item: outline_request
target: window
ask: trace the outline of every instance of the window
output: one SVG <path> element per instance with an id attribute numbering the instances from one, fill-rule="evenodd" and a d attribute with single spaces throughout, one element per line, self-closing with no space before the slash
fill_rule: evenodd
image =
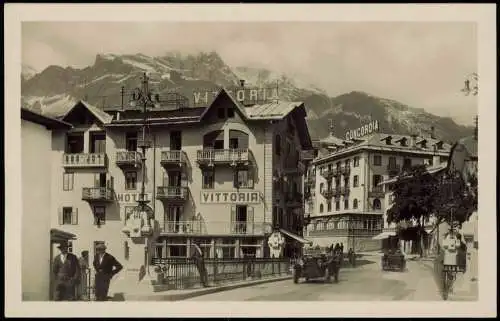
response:
<path id="1" fill-rule="evenodd" d="M 214 187 L 214 173 L 216 173 L 212 170 L 207 170 L 202 173 L 203 183 L 203 189 L 213 189 Z"/>
<path id="2" fill-rule="evenodd" d="M 337 211 L 340 210 L 340 201 L 336 201 L 335 207 L 335 211 L 336 209 Z"/>
<path id="3" fill-rule="evenodd" d="M 373 175 L 373 187 L 377 187 L 380 182 L 381 182 L 382 178 L 382 176 L 380 175 Z"/>
<path id="4" fill-rule="evenodd" d="M 281 155 L 281 139 L 280 135 L 276 135 L 275 138 L 275 152 L 277 156 Z"/>
<path id="5" fill-rule="evenodd" d="M 137 144 L 138 136 L 137 132 L 128 132 L 130 133 L 126 133 L 126 150 L 129 151 L 136 151 L 137 149 Z"/>
<path id="6" fill-rule="evenodd" d="M 106 137 L 105 133 L 99 132 L 90 132 L 90 153 L 106 153 Z"/>
<path id="7" fill-rule="evenodd" d="M 373 209 L 376 210 L 380 210 L 381 208 L 381 201 L 378 199 L 374 199 L 373 204 Z"/>
<path id="8" fill-rule="evenodd" d="M 74 174 L 72 173 L 63 173 L 63 191 L 71 191 L 73 190 L 74 182 Z"/>
<path id="9" fill-rule="evenodd" d="M 171 131 L 170 134 L 170 150 L 182 150 L 182 132 L 180 131 Z"/>
<path id="10" fill-rule="evenodd" d="M 173 243 L 168 243 L 167 246 L 167 257 L 180 257 L 184 258 L 187 257 L 187 247 L 186 242 L 188 242 L 184 239 L 181 239 L 173 241 Z"/>
<path id="11" fill-rule="evenodd" d="M 234 118 L 235 115 L 234 110 L 233 108 L 228 108 L 227 111 L 227 117 L 230 118 Z"/>
<path id="12" fill-rule="evenodd" d="M 349 209 L 349 201 L 350 200 L 346 199 L 344 201 L 344 209 Z"/>
<path id="13" fill-rule="evenodd" d="M 359 167 L 359 156 L 357 156 L 353 158 L 353 167 Z"/>
<path id="14" fill-rule="evenodd" d="M 218 150 L 224 149 L 224 140 L 215 140 L 214 142 L 213 149 Z"/>
<path id="15" fill-rule="evenodd" d="M 94 209 L 94 224 L 98 226 L 105 224 L 106 218 L 106 214 L 105 207 L 103 206 L 95 206 Z"/>
<path id="16" fill-rule="evenodd" d="M 73 209 L 72 207 L 64 207 L 60 210 L 59 219 L 59 224 L 62 225 L 77 225 L 78 223 L 78 213 L 77 209 Z"/>
<path id="17" fill-rule="evenodd" d="M 331 201 L 328 201 L 327 206 L 327 212 L 331 212 L 332 210 L 332 205 Z"/>
<path id="18" fill-rule="evenodd" d="M 380 155 L 374 155 L 374 160 L 373 164 L 376 166 L 381 166 L 382 164 L 382 156 Z"/>
<path id="19" fill-rule="evenodd" d="M 320 213 L 323 213 L 324 211 L 324 205 L 322 204 L 321 203 L 319 209 Z"/>
<path id="20" fill-rule="evenodd" d="M 353 209 L 357 209 L 358 207 L 358 201 L 359 200 L 355 199 L 353 201 Z"/>
<path id="21" fill-rule="evenodd" d="M 226 117 L 225 114 L 225 108 L 218 108 L 217 110 L 217 114 L 219 119 L 224 119 Z"/>
<path id="22" fill-rule="evenodd" d="M 395 168 L 396 166 L 396 157 L 391 156 L 390 158 L 389 156 L 388 163 L 389 167 L 391 168 Z"/>
<path id="23" fill-rule="evenodd" d="M 219 240 L 217 243 L 216 250 L 216 254 L 217 258 L 224 258 L 222 259 L 231 258 L 235 258 L 236 251 L 236 245 L 234 240 L 232 239 L 222 239 L 224 240 Z"/>
<path id="24" fill-rule="evenodd" d="M 232 149 L 237 149 L 239 144 L 238 145 L 239 141 L 238 143 L 238 138 L 230 138 L 229 141 L 229 148 Z"/>
<path id="25" fill-rule="evenodd" d="M 344 185 L 345 187 L 349 187 L 349 177 L 345 177 L 347 178 L 344 178 Z"/>
<path id="26" fill-rule="evenodd" d="M 350 167 L 350 162 L 351 160 L 350 159 L 346 159 L 345 162 L 345 167 L 348 168 Z"/>
<path id="27" fill-rule="evenodd" d="M 324 189 L 324 183 L 320 183 L 320 193 L 323 193 Z"/>
<path id="28" fill-rule="evenodd" d="M 360 176 L 356 175 L 354 176 L 353 177 L 353 187 L 358 187 L 359 185 L 359 177 Z"/>
<path id="29" fill-rule="evenodd" d="M 137 177 L 137 172 L 133 171 L 129 171 L 131 172 L 125 172 L 125 189 L 128 190 L 134 190 L 136 189 Z"/>
<path id="30" fill-rule="evenodd" d="M 403 162 L 403 168 L 406 169 L 410 169 L 412 165 L 412 160 L 408 158 L 405 158 Z"/>

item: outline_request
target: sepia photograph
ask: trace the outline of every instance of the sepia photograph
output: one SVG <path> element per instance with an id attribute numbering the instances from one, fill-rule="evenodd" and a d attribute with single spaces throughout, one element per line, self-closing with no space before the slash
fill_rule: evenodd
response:
<path id="1" fill-rule="evenodd" d="M 15 283 L 16 292 L 6 291 L 12 316 L 26 315 L 17 307 L 44 304 L 43 316 L 85 316 L 77 311 L 90 309 L 93 316 L 111 316 L 114 312 L 132 316 L 152 316 L 151 309 L 163 317 L 196 315 L 283 316 L 297 309 L 301 316 L 315 316 L 320 308 L 322 316 L 349 316 L 366 309 L 369 315 L 411 316 L 404 303 L 419 304 L 410 314 L 423 316 L 438 308 L 448 309 L 440 316 L 482 316 L 495 314 L 496 247 L 495 214 L 495 178 L 496 102 L 494 16 L 487 14 L 492 4 L 427 8 L 415 5 L 333 5 L 310 5 L 309 19 L 303 17 L 304 5 L 89 5 L 10 5 L 6 7 L 7 22 L 18 29 L 6 41 L 15 40 L 16 51 L 5 55 L 16 67 L 6 68 L 6 87 L 13 86 L 6 101 L 6 137 L 16 136 L 16 148 L 6 163 L 7 187 L 12 184 L 5 220 L 18 220 L 19 229 L 6 235 L 5 247 L 18 249 L 15 258 L 6 251 L 6 280 Z M 119 19 L 108 14 L 117 10 L 124 14 Z M 92 306 L 106 300 L 104 311 Z M 340 12 L 354 13 L 348 21 Z M 146 308 L 145 304 L 160 304 L 159 308 Z M 478 148 L 480 135 L 485 147 Z"/>

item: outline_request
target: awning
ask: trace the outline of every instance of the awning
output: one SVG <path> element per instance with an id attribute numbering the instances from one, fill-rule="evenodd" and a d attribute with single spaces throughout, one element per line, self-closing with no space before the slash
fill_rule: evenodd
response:
<path id="1" fill-rule="evenodd" d="M 312 242 L 306 239 L 305 239 L 298 235 L 292 233 L 283 229 L 279 229 L 280 232 L 292 238 L 301 243 L 306 244 L 312 244 Z"/>
<path id="2" fill-rule="evenodd" d="M 392 231 L 386 231 L 377 235 L 372 238 L 374 240 L 379 240 L 386 239 L 392 236 L 396 236 L 396 232 Z"/>
<path id="3" fill-rule="evenodd" d="M 51 239 L 54 241 L 60 241 L 71 240 L 75 240 L 77 235 L 67 232 L 57 229 L 53 228 L 50 231 L 51 235 Z"/>

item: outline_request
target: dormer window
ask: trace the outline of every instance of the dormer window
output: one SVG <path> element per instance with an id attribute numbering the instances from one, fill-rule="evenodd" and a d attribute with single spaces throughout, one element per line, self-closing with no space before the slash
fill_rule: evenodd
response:
<path id="1" fill-rule="evenodd" d="M 424 139 L 422 140 L 417 144 L 419 144 L 421 148 L 427 148 L 427 140 Z"/>
<path id="2" fill-rule="evenodd" d="M 441 141 L 439 141 L 434 144 L 436 150 L 440 150 L 443 149 L 443 142 Z"/>
<path id="3" fill-rule="evenodd" d="M 392 136 L 388 136 L 382 139 L 380 140 L 384 140 L 386 145 L 392 145 Z"/>
<path id="4" fill-rule="evenodd" d="M 407 143 L 407 138 L 404 137 L 400 139 L 400 144 L 402 147 L 406 147 L 408 146 Z"/>

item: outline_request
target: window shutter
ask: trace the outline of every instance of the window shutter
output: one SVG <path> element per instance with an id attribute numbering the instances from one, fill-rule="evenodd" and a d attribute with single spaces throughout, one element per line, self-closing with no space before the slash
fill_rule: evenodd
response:
<path id="1" fill-rule="evenodd" d="M 65 191 L 69 189 L 68 186 L 68 175 L 67 173 L 63 173 L 63 191 Z"/>
<path id="2" fill-rule="evenodd" d="M 248 185 L 249 188 L 254 188 L 254 184 L 253 175 L 254 175 L 253 171 L 251 171 L 249 170 L 247 175 Z"/>
<path id="3" fill-rule="evenodd" d="M 100 182 L 99 175 L 100 175 L 99 173 L 95 173 L 94 176 L 94 187 L 100 187 Z"/>
<path id="4" fill-rule="evenodd" d="M 74 208 L 72 212 L 72 218 L 71 216 L 72 220 L 72 225 L 77 225 L 78 223 L 78 208 Z"/>
<path id="5" fill-rule="evenodd" d="M 73 190 L 74 186 L 74 173 L 70 173 L 68 174 L 69 176 L 69 190 Z"/>
<path id="6" fill-rule="evenodd" d="M 58 210 L 58 217 L 59 225 L 63 225 L 63 210 L 64 209 L 60 208 Z"/>
<path id="7" fill-rule="evenodd" d="M 233 205 L 231 207 L 231 222 L 236 222 L 236 207 L 237 206 Z"/>

